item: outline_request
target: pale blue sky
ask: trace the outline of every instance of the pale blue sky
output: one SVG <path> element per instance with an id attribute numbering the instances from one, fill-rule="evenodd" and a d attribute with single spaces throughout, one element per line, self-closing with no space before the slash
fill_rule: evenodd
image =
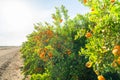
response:
<path id="1" fill-rule="evenodd" d="M 51 14 L 55 12 L 54 6 L 59 7 L 62 5 L 63 5 L 68 9 L 69 13 L 70 16 L 73 17 L 78 13 L 83 14 L 87 13 L 89 10 L 89 9 L 85 7 L 76 0 L 0 0 L 0 46 L 7 45 L 19 45 L 26 40 L 26 35 L 30 34 L 34 29 L 33 23 L 34 24 L 39 22 L 43 22 L 45 21 L 50 22 L 52 21 L 51 16 Z"/>

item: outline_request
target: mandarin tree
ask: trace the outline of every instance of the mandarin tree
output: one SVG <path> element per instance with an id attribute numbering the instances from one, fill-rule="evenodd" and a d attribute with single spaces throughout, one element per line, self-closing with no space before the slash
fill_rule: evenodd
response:
<path id="1" fill-rule="evenodd" d="M 89 25 L 89 28 L 92 32 L 92 36 L 89 38 L 87 38 L 87 42 L 89 42 L 85 45 L 86 47 L 86 49 L 81 49 L 80 55 L 83 54 L 88 57 L 89 57 L 89 62 L 93 63 L 91 67 L 93 67 L 95 72 L 97 72 L 97 76 L 105 74 L 103 73 L 108 73 L 108 72 L 112 73 L 116 73 L 120 75 L 120 70 L 119 59 L 120 47 L 119 49 L 120 43 L 120 10 L 120 4 L 119 0 L 87 0 L 85 4 L 82 0 L 78 0 L 84 3 L 83 4 L 91 9 L 91 11 L 87 14 L 86 15 L 89 19 L 89 21 L 94 23 L 95 25 L 93 26 Z M 85 31 L 84 30 L 84 34 L 87 34 L 89 33 L 85 33 Z M 79 33 L 78 36 L 80 36 Z M 88 37 L 86 35 L 84 36 Z M 119 80 L 119 78 L 117 79 Z"/>

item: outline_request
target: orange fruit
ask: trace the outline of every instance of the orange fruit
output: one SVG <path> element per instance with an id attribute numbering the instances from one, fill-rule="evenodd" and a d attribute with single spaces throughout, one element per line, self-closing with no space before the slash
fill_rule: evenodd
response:
<path id="1" fill-rule="evenodd" d="M 45 53 L 43 51 L 40 55 L 40 57 L 42 60 L 45 56 Z"/>
<path id="2" fill-rule="evenodd" d="M 71 51 L 69 50 L 65 52 L 69 55 L 71 54 Z"/>
<path id="3" fill-rule="evenodd" d="M 87 2 L 87 0 L 83 0 L 83 3 L 86 4 Z"/>
<path id="4" fill-rule="evenodd" d="M 47 30 L 46 33 L 48 37 L 52 37 L 53 35 L 53 31 L 51 30 Z"/>
<path id="5" fill-rule="evenodd" d="M 87 32 L 85 36 L 87 38 L 91 37 L 92 35 L 92 33 L 91 32 Z"/>
<path id="6" fill-rule="evenodd" d="M 114 0 L 110 0 L 112 3 L 116 1 Z"/>
<path id="7" fill-rule="evenodd" d="M 54 55 L 50 52 L 49 51 L 48 55 L 51 59 L 53 56 Z"/>
<path id="8" fill-rule="evenodd" d="M 105 80 L 104 76 L 100 75 L 98 76 L 98 80 Z"/>
<path id="9" fill-rule="evenodd" d="M 88 68 L 91 68 L 92 64 L 91 62 L 88 62 L 84 65 Z"/>
<path id="10" fill-rule="evenodd" d="M 115 47 L 114 45 L 114 49 L 120 49 L 120 45 L 116 45 Z"/>
<path id="11" fill-rule="evenodd" d="M 119 56 L 120 54 L 120 45 L 116 45 L 116 47 L 115 45 L 112 51 L 112 52 L 115 56 Z"/>
<path id="12" fill-rule="evenodd" d="M 64 20 L 60 19 L 60 23 L 62 23 L 62 21 Z"/>
<path id="13" fill-rule="evenodd" d="M 94 11 L 94 8 L 92 8 L 91 11 Z"/>
<path id="14" fill-rule="evenodd" d="M 47 49 L 48 48 L 44 48 L 43 50 L 46 54 Z"/>
<path id="15" fill-rule="evenodd" d="M 118 49 L 113 49 L 112 52 L 114 55 L 118 55 Z"/>
<path id="16" fill-rule="evenodd" d="M 117 63 L 120 65 L 120 57 L 117 59 Z"/>

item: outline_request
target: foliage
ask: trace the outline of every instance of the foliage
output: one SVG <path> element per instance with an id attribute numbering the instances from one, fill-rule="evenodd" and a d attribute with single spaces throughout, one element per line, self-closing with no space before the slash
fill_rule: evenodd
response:
<path id="1" fill-rule="evenodd" d="M 90 12 L 84 15 L 80 15 L 80 14 L 76 15 L 72 20 L 68 15 L 68 10 L 66 10 L 64 6 L 61 6 L 61 9 L 60 9 L 56 7 L 56 13 L 52 15 L 53 20 L 53 24 L 52 24 L 45 22 L 45 24 L 39 23 L 35 25 L 35 31 L 26 37 L 29 39 L 25 42 L 24 42 L 21 49 L 22 55 L 24 59 L 24 65 L 23 72 L 27 77 L 27 75 L 31 75 L 31 80 L 98 80 L 111 80 L 119 80 L 120 78 L 120 25 L 120 4 L 119 0 L 78 0 L 86 6 L 90 8 L 91 10 Z"/>
<path id="2" fill-rule="evenodd" d="M 93 67 L 95 72 L 97 72 L 97 75 L 103 75 L 109 73 L 116 73 L 116 75 L 120 75 L 120 66 L 119 61 L 120 57 L 119 53 L 120 55 L 120 13 L 120 2 L 117 0 L 84 0 L 83 4 L 87 6 L 92 9 L 91 10 L 87 15 L 87 17 L 90 19 L 88 20 L 92 22 L 96 25 L 93 26 L 89 25 L 89 28 L 92 35 L 87 39 L 87 44 L 85 45 L 86 49 L 81 49 L 80 54 L 80 55 L 83 54 L 88 57 L 89 57 L 89 61 L 91 65 L 91 67 Z M 83 35 L 88 33 L 86 33 L 85 30 Z M 117 79 L 115 80 L 119 80 L 120 78 L 120 77 Z M 110 79 L 113 80 L 114 80 L 114 78 Z M 77 36 L 79 36 L 78 34 Z"/>
<path id="3" fill-rule="evenodd" d="M 31 78 L 31 80 L 36 80 L 39 78 L 40 80 L 44 79 L 43 80 L 47 79 L 44 77 L 48 77 L 47 75 L 49 75 L 49 78 L 50 80 L 81 80 L 95 80 L 96 78 L 96 74 L 94 73 L 92 68 L 88 69 L 90 68 L 85 67 L 85 64 L 88 59 L 81 55 L 80 57 L 78 52 L 80 48 L 84 48 L 86 43 L 86 37 L 83 36 L 83 37 L 75 39 L 75 35 L 77 35 L 77 33 L 82 27 L 87 29 L 88 25 L 86 25 L 90 22 L 87 22 L 87 18 L 81 15 L 77 15 L 74 19 L 70 19 L 68 15 L 67 14 L 67 10 L 63 7 L 65 6 L 61 6 L 61 10 L 58 8 L 56 8 L 56 13 L 52 15 L 54 25 L 53 23 L 52 25 L 46 22 L 43 26 L 43 24 L 36 24 L 35 27 L 36 30 L 28 36 L 28 41 L 24 43 L 23 44 L 21 51 L 23 55 L 24 61 L 24 70 L 23 70 L 25 75 L 32 75 Z"/>
<path id="4" fill-rule="evenodd" d="M 39 74 L 32 74 L 32 75 L 30 80 L 51 80 L 50 77 L 49 73 L 45 72 L 47 73 Z"/>

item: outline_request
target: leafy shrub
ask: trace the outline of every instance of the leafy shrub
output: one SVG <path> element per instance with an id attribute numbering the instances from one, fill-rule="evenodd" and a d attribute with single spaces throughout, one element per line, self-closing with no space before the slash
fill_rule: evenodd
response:
<path id="1" fill-rule="evenodd" d="M 84 2 L 82 2 L 92 10 L 87 14 L 87 17 L 90 19 L 88 20 L 92 22 L 96 25 L 92 26 L 90 24 L 89 28 L 91 30 L 87 32 L 92 33 L 88 35 L 88 33 L 84 31 L 85 32 L 81 34 L 85 36 L 87 35 L 90 37 L 87 37 L 87 45 L 86 43 L 85 48 L 80 50 L 80 55 L 82 54 L 88 57 L 89 57 L 89 64 L 91 68 L 92 66 L 94 70 L 98 76 L 100 75 L 104 75 L 105 73 L 106 80 L 108 77 L 108 80 L 120 80 L 119 79 L 109 78 L 115 75 L 120 75 L 120 66 L 119 62 L 120 54 L 119 56 L 120 50 L 120 18 L 120 14 L 118 14 L 120 10 L 120 4 L 119 0 L 94 0 L 90 1 L 84 0 Z"/>
<path id="2" fill-rule="evenodd" d="M 78 53 L 78 52 L 80 48 L 84 48 L 86 43 L 86 37 L 83 36 L 83 37 L 75 39 L 75 35 L 77 35 L 77 32 L 81 29 L 82 25 L 86 30 L 88 29 L 87 20 L 89 18 L 84 17 L 81 15 L 77 15 L 74 19 L 70 19 L 68 15 L 67 14 L 67 10 L 63 7 L 65 6 L 61 6 L 61 10 L 57 8 L 56 9 L 56 14 L 53 14 L 52 16 L 54 20 L 53 22 L 54 24 L 52 25 L 48 23 L 45 23 L 45 25 L 39 24 L 35 25 L 35 29 L 36 29 L 33 33 L 28 36 L 28 41 L 24 43 L 23 44 L 21 51 L 23 55 L 24 61 L 24 70 L 25 75 L 32 75 L 31 78 L 31 80 L 45 80 L 47 76 L 48 73 L 49 75 L 49 79 L 52 80 L 90 80 L 94 80 L 96 79 L 96 75 L 91 67 L 90 69 L 86 67 L 85 68 L 85 64 L 88 59 Z M 45 71 L 47 70 L 48 72 Z M 65 19 L 62 19 L 63 18 Z M 82 23 L 83 22 L 85 23 Z"/>
<path id="3" fill-rule="evenodd" d="M 25 75 L 31 75 L 31 80 L 97 80 L 97 76 L 99 80 L 119 80 L 120 78 L 120 25 L 120 2 L 117 0 L 78 0 L 80 1 L 86 6 L 88 6 L 91 10 L 90 12 L 84 15 L 80 15 L 80 14 L 76 15 L 73 19 L 70 19 L 64 6 L 61 6 L 61 9 L 57 8 L 56 9 L 56 13 L 52 15 L 53 20 L 53 24 L 52 24 L 45 22 L 45 24 L 41 24 L 41 23 L 35 25 L 35 31 L 28 36 L 28 41 L 24 42 L 22 46 L 21 51 L 23 55 L 24 61 L 24 65 L 23 71 Z"/>

